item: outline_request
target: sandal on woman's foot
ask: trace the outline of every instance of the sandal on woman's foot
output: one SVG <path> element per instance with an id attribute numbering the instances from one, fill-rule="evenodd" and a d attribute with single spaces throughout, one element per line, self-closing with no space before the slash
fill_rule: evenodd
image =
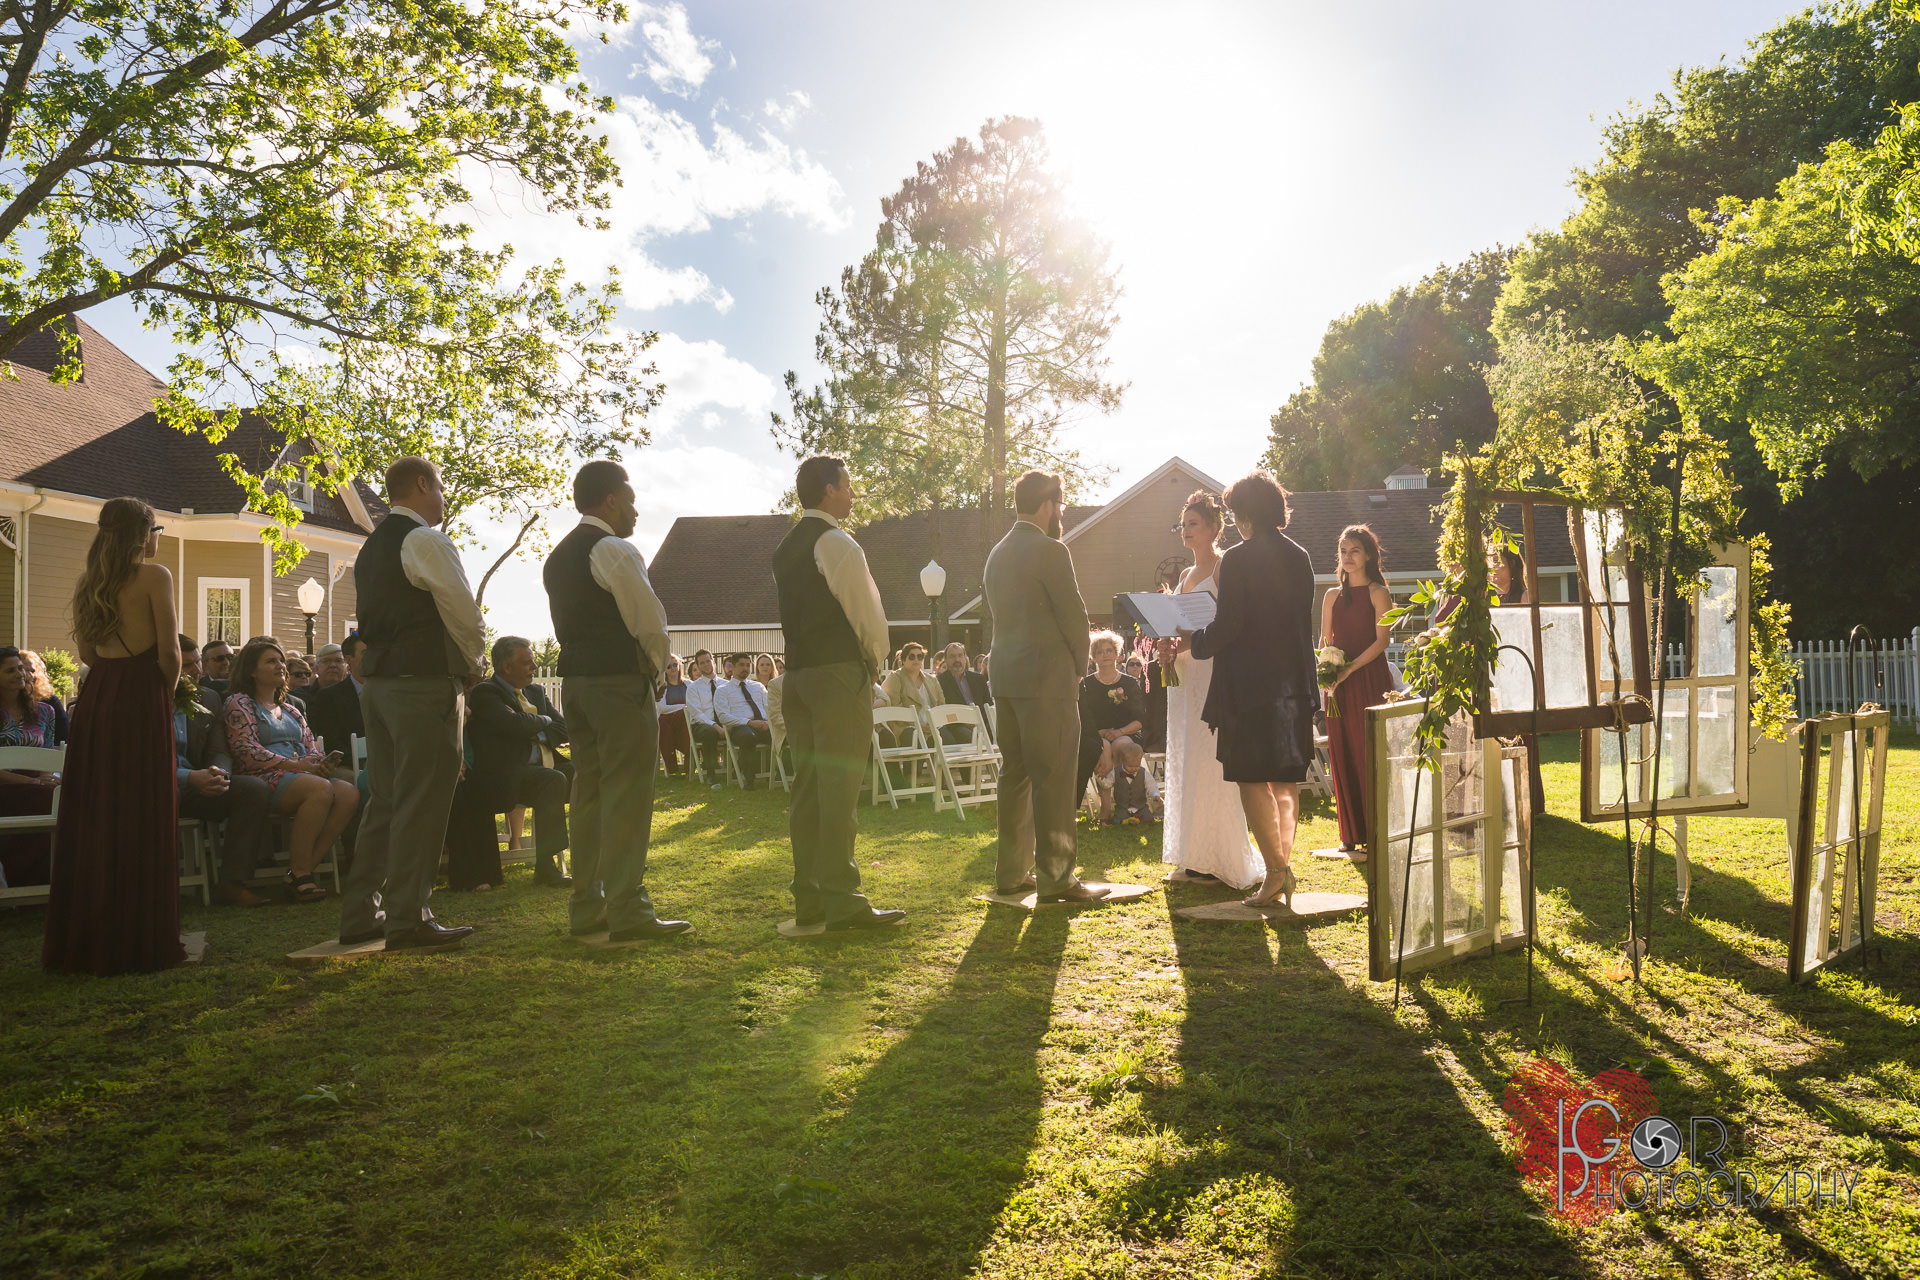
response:
<path id="1" fill-rule="evenodd" d="M 286 875 L 285 882 L 289 899 L 297 903 L 317 903 L 325 900 L 328 895 L 311 873 L 296 877 L 290 870 Z"/>

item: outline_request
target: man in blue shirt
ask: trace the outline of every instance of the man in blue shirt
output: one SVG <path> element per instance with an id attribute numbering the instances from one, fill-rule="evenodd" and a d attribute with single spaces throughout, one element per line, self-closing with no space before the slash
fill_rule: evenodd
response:
<path id="1" fill-rule="evenodd" d="M 173 713 L 180 815 L 212 824 L 225 821 L 226 831 L 220 862 L 222 881 L 217 891 L 218 900 L 231 905 L 262 906 L 268 901 L 247 886 L 255 866 L 264 861 L 268 819 L 269 791 L 263 778 L 232 774 L 225 730 L 220 713 L 224 695 L 200 682 L 202 671 L 198 645 L 191 637 L 181 635 L 182 676 L 198 684 L 198 711 L 191 716 L 178 710 Z"/>

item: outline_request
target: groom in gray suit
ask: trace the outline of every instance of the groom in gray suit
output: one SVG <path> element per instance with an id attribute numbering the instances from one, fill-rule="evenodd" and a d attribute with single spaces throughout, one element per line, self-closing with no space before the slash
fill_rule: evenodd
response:
<path id="1" fill-rule="evenodd" d="M 1077 695 L 1089 658 L 1089 625 L 1069 553 L 1060 540 L 1065 503 L 1061 477 L 1035 469 L 1021 476 L 1013 488 L 1017 521 L 988 556 L 984 578 L 987 603 L 994 622 L 990 687 L 997 710 L 1002 766 L 998 798 L 999 832 L 996 891 L 1013 896 L 1036 888 L 1044 901 L 1090 901 L 1106 896 L 1106 888 L 1085 885 L 1073 875 L 1077 850 L 1074 816 L 1080 798 L 1073 794 L 1081 730 Z"/>

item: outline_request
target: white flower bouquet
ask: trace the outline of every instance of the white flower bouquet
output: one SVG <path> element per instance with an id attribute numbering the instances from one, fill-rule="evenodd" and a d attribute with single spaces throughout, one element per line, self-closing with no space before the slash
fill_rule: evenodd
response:
<path id="1" fill-rule="evenodd" d="M 1340 673 L 1348 664 L 1343 650 L 1333 646 L 1328 646 L 1316 651 L 1316 676 L 1319 687 L 1324 690 L 1332 690 Z M 1330 718 L 1339 716 L 1337 701 L 1330 699 L 1327 713 Z"/>

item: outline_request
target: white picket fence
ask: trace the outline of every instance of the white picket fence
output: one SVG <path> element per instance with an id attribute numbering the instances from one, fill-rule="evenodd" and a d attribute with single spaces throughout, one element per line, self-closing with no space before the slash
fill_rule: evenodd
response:
<path id="1" fill-rule="evenodd" d="M 1889 710 L 1893 722 L 1920 725 L 1920 626 L 1906 637 L 1878 641 L 1871 651 L 1864 646 L 1854 655 L 1853 704 L 1849 703 L 1845 641 L 1796 642 L 1790 653 L 1800 670 L 1797 685 L 1797 713 L 1802 719 L 1829 712 L 1851 711 L 1858 702 L 1873 701 Z M 1667 654 L 1669 678 L 1678 678 L 1685 673 L 1684 647 L 1671 644 Z M 1883 684 L 1876 690 L 1875 679 L 1876 656 Z"/>

